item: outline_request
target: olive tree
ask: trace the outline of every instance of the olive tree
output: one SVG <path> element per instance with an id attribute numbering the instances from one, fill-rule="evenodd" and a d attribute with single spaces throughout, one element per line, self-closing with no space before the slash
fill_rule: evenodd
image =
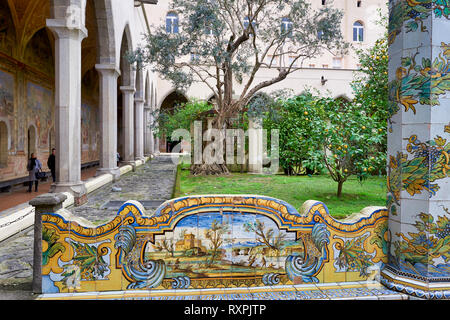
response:
<path id="1" fill-rule="evenodd" d="M 346 47 L 342 39 L 341 26 L 342 12 L 329 5 L 314 9 L 308 1 L 301 0 L 172 0 L 170 9 L 178 14 L 177 33 L 168 33 L 165 26 L 156 26 L 151 34 L 147 34 L 145 44 L 132 53 L 132 59 L 139 65 L 148 65 L 164 79 L 171 81 L 175 87 L 185 91 L 195 82 L 201 82 L 207 86 L 214 96 L 215 100 L 214 106 L 215 110 L 214 128 L 221 129 L 226 128 L 228 119 L 232 118 L 242 111 L 254 95 L 260 91 L 285 79 L 300 66 L 305 59 L 319 56 L 326 50 L 341 54 Z M 214 171 L 207 168 L 211 164 L 204 163 L 192 166 L 196 172 L 207 172 L 228 173 L 225 164 L 216 163 Z M 258 73 L 263 67 L 273 70 L 273 77 L 260 80 Z"/>

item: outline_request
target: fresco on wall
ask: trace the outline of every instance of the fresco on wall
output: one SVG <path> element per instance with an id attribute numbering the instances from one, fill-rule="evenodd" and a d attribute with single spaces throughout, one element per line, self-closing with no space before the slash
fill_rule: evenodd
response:
<path id="1" fill-rule="evenodd" d="M 0 70 L 0 117 L 4 117 L 13 116 L 14 114 L 14 76 L 11 74 Z"/>
<path id="2" fill-rule="evenodd" d="M 81 110 L 81 142 L 82 158 L 82 162 L 86 162 L 98 160 L 99 156 L 98 147 L 98 108 L 93 107 L 89 104 L 85 103 L 82 103 Z"/>
<path id="3" fill-rule="evenodd" d="M 53 94 L 51 90 L 34 83 L 28 81 L 27 86 L 27 107 L 28 123 L 34 123 L 37 129 L 38 147 L 43 150 L 48 151 L 49 139 L 50 131 L 54 124 Z M 25 138 L 21 135 L 27 133 L 24 132 L 19 135 L 23 139 Z"/>

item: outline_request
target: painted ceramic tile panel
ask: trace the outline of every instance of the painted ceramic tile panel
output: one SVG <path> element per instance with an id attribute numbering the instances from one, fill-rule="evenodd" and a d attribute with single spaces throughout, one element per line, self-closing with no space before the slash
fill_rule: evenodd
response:
<path id="1" fill-rule="evenodd" d="M 389 44 L 393 44 L 400 33 L 404 29 L 405 34 L 417 32 L 429 32 L 426 23 L 427 19 L 431 17 L 438 19 L 450 19 L 450 5 L 448 1 L 440 0 L 408 0 L 400 1 L 390 0 L 389 27 L 388 31 L 389 35 Z"/>
<path id="2" fill-rule="evenodd" d="M 401 61 L 389 64 L 390 76 L 390 124 L 395 119 L 400 119 L 396 125 L 401 125 L 401 130 L 396 132 L 390 131 L 388 142 L 391 146 L 388 156 L 388 184 L 387 204 L 390 215 L 396 222 L 389 223 L 397 226 L 391 229 L 391 242 L 389 256 L 389 264 L 383 274 L 385 284 L 421 297 L 435 297 L 443 290 L 448 290 L 448 286 L 443 285 L 450 277 L 447 228 L 448 222 L 448 196 L 450 137 L 450 121 L 446 99 L 450 91 L 450 40 L 446 27 L 450 21 L 450 5 L 448 1 L 435 0 L 403 1 L 390 1 L 389 36 L 390 53 L 401 54 Z M 397 146 L 399 134 L 403 140 L 402 147 Z M 433 205 L 440 200 L 441 206 Z M 414 279 L 414 283 L 410 283 L 408 279 Z M 435 292 L 427 295 L 425 291 Z M 432 284 L 441 283 L 433 288 Z"/>
<path id="3" fill-rule="evenodd" d="M 449 279 L 450 269 L 450 224 L 449 217 L 450 213 L 449 208 L 442 206 L 441 211 L 436 218 L 433 214 L 422 212 L 419 215 L 419 219 L 415 222 L 413 231 L 407 233 L 399 233 L 400 240 L 393 242 L 393 256 L 390 260 L 391 265 L 404 274 L 414 275 L 415 277 L 424 281 L 429 281 L 433 278 L 442 279 Z"/>
<path id="4" fill-rule="evenodd" d="M 386 241 L 387 210 L 380 209 L 357 216 L 353 223 L 342 223 L 332 218 L 323 203 L 313 201 L 308 212 L 301 214 L 287 203 L 273 198 L 254 196 L 195 196 L 171 200 L 161 205 L 152 217 L 142 217 L 142 206 L 137 202 L 125 202 L 114 220 L 96 228 L 85 228 L 74 222 L 69 222 L 55 214 L 43 215 L 43 237 L 44 241 L 43 262 L 44 292 L 74 292 L 120 290 L 148 289 L 146 290 L 269 286 L 306 283 L 330 282 L 349 277 L 359 280 L 366 279 L 379 269 L 380 264 L 387 262 Z"/>

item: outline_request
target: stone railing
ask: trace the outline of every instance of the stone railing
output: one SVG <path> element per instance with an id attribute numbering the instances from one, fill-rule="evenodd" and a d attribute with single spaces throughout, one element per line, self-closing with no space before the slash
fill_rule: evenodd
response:
<path id="1" fill-rule="evenodd" d="M 36 241 L 42 243 L 42 255 L 35 255 L 35 264 L 42 266 L 41 270 L 35 269 L 35 291 L 46 293 L 68 292 L 115 291 L 145 289 L 159 290 L 170 289 L 276 286 L 289 284 L 361 281 L 374 278 L 387 258 L 387 212 L 385 208 L 372 207 L 341 221 L 332 218 L 324 204 L 316 201 L 306 201 L 299 212 L 289 204 L 273 198 L 251 195 L 205 195 L 179 198 L 164 202 L 150 218 L 143 216 L 144 209 L 139 202 L 129 201 L 123 204 L 116 217 L 108 223 L 94 227 L 85 225 L 74 217 L 62 216 L 51 212 L 48 205 L 41 210 L 37 201 L 36 212 L 42 222 L 42 240 L 37 233 Z M 54 199 L 64 201 L 63 197 Z"/>

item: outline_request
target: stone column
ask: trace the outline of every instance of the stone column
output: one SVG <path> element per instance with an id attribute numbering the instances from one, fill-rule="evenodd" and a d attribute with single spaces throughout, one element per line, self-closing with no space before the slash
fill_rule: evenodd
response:
<path id="1" fill-rule="evenodd" d="M 34 237 L 33 258 L 33 274 L 32 289 L 33 293 L 39 294 L 42 293 L 42 244 L 43 240 L 42 235 L 42 214 L 53 213 L 62 208 L 62 204 L 67 198 L 66 194 L 56 193 L 47 193 L 39 196 L 31 200 L 29 204 L 35 207 Z"/>
<path id="2" fill-rule="evenodd" d="M 86 189 L 81 179 L 81 42 L 87 35 L 87 29 L 83 26 L 74 27 L 69 21 L 56 19 L 47 19 L 47 26 L 53 33 L 55 37 L 55 118 L 56 140 L 56 181 L 51 188 L 51 192 L 69 192 L 74 195 L 76 204 L 79 204 L 85 201 Z"/>
<path id="3" fill-rule="evenodd" d="M 135 88 L 130 86 L 121 86 L 120 89 L 123 95 L 123 119 L 124 141 L 124 155 L 122 156 L 124 163 L 134 165 L 135 163 L 134 140 L 135 136 L 134 127 L 134 98 Z"/>
<path id="4" fill-rule="evenodd" d="M 101 151 L 100 156 L 100 167 L 97 171 L 96 176 L 106 173 L 112 174 L 114 181 L 120 177 L 120 171 L 117 165 L 117 84 L 117 80 L 120 72 L 115 65 L 109 65 L 97 64 L 96 67 L 100 77 L 100 86 L 99 90 L 100 104 Z"/>
<path id="5" fill-rule="evenodd" d="M 160 141 L 159 137 L 155 137 L 154 153 L 156 154 L 160 154 Z"/>
<path id="6" fill-rule="evenodd" d="M 154 150 L 154 138 L 151 126 L 153 121 L 152 120 L 151 107 L 147 104 L 145 104 L 144 107 L 144 152 L 145 156 L 149 156 L 153 154 Z"/>
<path id="7" fill-rule="evenodd" d="M 249 122 L 248 136 L 249 138 L 249 161 L 248 172 L 255 174 L 263 174 L 263 132 L 262 128 L 261 119 L 251 119 L 250 117 Z"/>
<path id="8" fill-rule="evenodd" d="M 145 100 L 141 98 L 137 98 L 134 100 L 135 104 L 135 160 L 144 160 L 144 106 Z"/>
<path id="9" fill-rule="evenodd" d="M 387 205 L 389 213 L 389 223 L 387 231 L 383 238 L 388 239 L 389 251 L 388 261 L 381 273 L 381 282 L 390 288 L 423 298 L 432 299 L 450 297 L 450 224 L 449 220 L 450 210 L 450 80 L 449 76 L 450 54 L 450 17 L 442 12 L 444 6 L 417 3 L 414 7 L 404 1 L 390 1 L 389 66 L 390 117 L 388 121 L 388 182 Z M 422 13 L 416 19 L 406 13 L 412 10 Z"/>

